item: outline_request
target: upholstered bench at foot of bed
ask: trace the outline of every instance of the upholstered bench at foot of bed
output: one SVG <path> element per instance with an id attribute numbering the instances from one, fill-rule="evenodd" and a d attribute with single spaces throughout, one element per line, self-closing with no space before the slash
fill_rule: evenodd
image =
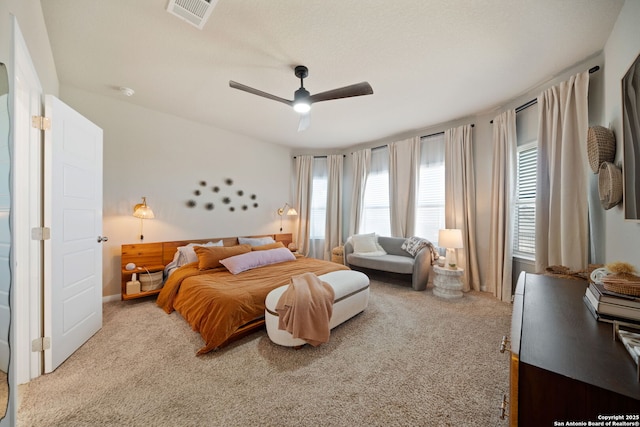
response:
<path id="1" fill-rule="evenodd" d="M 364 310 L 368 306 L 369 296 L 369 278 L 363 273 L 350 270 L 341 270 L 318 276 L 322 281 L 327 283 L 333 288 L 335 295 L 332 314 L 329 326 L 332 329 Z M 265 303 L 265 322 L 268 335 L 272 342 L 284 346 L 295 347 L 307 344 L 303 339 L 295 338 L 287 331 L 278 329 L 279 320 L 275 309 L 280 297 L 289 285 L 284 285 L 273 290 L 267 295 Z"/>

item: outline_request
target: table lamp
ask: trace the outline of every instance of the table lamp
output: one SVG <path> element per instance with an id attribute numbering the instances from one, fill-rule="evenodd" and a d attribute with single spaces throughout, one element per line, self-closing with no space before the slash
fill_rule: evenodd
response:
<path id="1" fill-rule="evenodd" d="M 441 229 L 439 232 L 438 246 L 441 247 L 446 248 L 445 264 L 448 269 L 457 269 L 457 262 L 456 249 L 463 248 L 463 243 L 461 230 L 457 229 Z"/>

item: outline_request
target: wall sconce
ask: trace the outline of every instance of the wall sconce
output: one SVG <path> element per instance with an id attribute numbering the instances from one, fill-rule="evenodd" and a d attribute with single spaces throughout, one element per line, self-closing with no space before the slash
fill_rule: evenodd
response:
<path id="1" fill-rule="evenodd" d="M 445 266 L 450 269 L 457 269 L 457 262 L 456 249 L 464 247 L 463 243 L 461 230 L 457 229 L 441 229 L 439 232 L 438 246 L 446 248 Z"/>
<path id="2" fill-rule="evenodd" d="M 283 215 L 285 215 L 285 211 L 287 216 L 294 216 L 298 215 L 297 211 L 290 205 L 286 202 L 285 205 L 277 210 L 277 213 L 280 217 L 281 226 L 280 227 L 280 232 L 284 231 L 283 230 L 282 220 Z M 289 209 L 287 211 L 287 207 L 288 205 Z"/>
<path id="3" fill-rule="evenodd" d="M 140 238 L 141 242 L 144 238 L 143 233 L 143 219 L 154 219 L 154 214 L 151 208 L 147 205 L 146 201 L 146 197 L 142 197 L 142 203 L 135 205 L 133 211 L 133 216 L 139 218 L 140 218 Z"/>

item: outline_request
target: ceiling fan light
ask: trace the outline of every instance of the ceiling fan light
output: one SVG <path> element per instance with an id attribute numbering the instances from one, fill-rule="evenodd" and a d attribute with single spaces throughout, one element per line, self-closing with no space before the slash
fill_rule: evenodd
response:
<path id="1" fill-rule="evenodd" d="M 309 100 L 310 93 L 302 87 L 295 92 L 294 97 L 293 106 L 293 110 L 301 114 L 308 113 L 311 108 L 311 104 Z"/>
<path id="2" fill-rule="evenodd" d="M 311 105 L 306 100 L 302 100 L 300 101 L 296 101 L 293 105 L 293 109 L 297 112 L 301 114 L 307 113 L 311 110 Z"/>

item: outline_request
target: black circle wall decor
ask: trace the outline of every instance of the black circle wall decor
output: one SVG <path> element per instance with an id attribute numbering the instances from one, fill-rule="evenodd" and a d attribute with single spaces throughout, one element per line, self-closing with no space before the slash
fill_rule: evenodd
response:
<path id="1" fill-rule="evenodd" d="M 235 207 L 232 198 L 234 196 L 241 197 L 245 197 L 245 191 L 241 189 L 225 191 L 218 185 L 212 185 L 210 188 L 213 193 L 222 193 L 217 200 L 222 203 L 228 206 L 229 212 L 234 212 L 237 210 L 248 211 L 251 207 L 258 208 L 257 198 L 257 194 L 250 194 L 249 198 L 254 202 L 251 204 L 241 204 Z M 215 209 L 215 205 L 214 201 L 208 201 L 205 195 L 205 200 L 201 204 L 205 210 L 212 211 Z M 195 208 L 199 204 L 193 199 L 188 199 L 185 204 L 189 208 Z M 231 178 L 226 178 L 221 181 L 227 186 L 233 186 L 234 182 Z M 203 192 L 198 188 L 193 190 L 192 194 L 197 197 L 202 196 Z M 207 187 L 207 180 L 200 180 L 198 183 L 199 187 Z"/>

